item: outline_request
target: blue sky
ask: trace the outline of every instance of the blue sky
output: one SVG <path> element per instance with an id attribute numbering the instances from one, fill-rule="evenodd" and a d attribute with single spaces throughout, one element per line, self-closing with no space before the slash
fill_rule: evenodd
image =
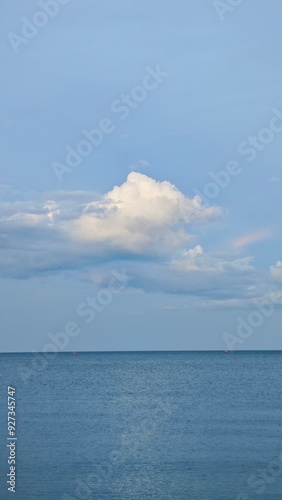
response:
<path id="1" fill-rule="evenodd" d="M 50 341 L 51 336 L 63 331 L 68 322 L 75 322 L 81 331 L 67 340 L 66 350 L 224 349 L 228 347 L 247 349 L 281 349 L 281 291 L 282 285 L 281 220 L 282 175 L 281 170 L 282 119 L 281 78 L 281 4 L 262 0 L 258 5 L 246 0 L 233 7 L 224 2 L 197 0 L 168 2 L 90 1 L 22 1 L 1 4 L 1 112 L 0 243 L 2 351 L 42 351 Z M 90 312 L 94 298 L 97 310 L 92 322 Z M 245 337 L 239 335 L 242 321 L 247 323 Z M 76 167 L 70 166 L 69 151 L 74 152 Z M 263 303 L 271 311 L 255 315 Z M 85 136 L 93 129 L 92 144 Z M 231 342 L 226 333 L 236 336 Z M 127 278 L 119 281 L 116 273 Z"/>

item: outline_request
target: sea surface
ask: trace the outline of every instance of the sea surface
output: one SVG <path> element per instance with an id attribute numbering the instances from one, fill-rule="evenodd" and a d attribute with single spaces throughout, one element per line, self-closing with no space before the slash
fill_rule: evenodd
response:
<path id="1" fill-rule="evenodd" d="M 45 355 L 45 360 L 33 354 L 0 354 L 0 498 L 27 500 L 238 500 L 282 500 L 282 413 L 281 396 L 282 352 L 146 352 L 131 353 L 65 353 Z M 16 388 L 16 493 L 7 492 L 8 455 L 7 402 L 7 385 Z"/>

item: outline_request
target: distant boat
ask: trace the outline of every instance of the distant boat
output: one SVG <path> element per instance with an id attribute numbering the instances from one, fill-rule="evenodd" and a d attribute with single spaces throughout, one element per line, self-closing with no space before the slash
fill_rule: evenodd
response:
<path id="1" fill-rule="evenodd" d="M 231 351 L 225 350 L 224 353 L 229 353 Z"/>
<path id="2" fill-rule="evenodd" d="M 76 354 L 76 352 L 72 352 L 72 354 Z"/>

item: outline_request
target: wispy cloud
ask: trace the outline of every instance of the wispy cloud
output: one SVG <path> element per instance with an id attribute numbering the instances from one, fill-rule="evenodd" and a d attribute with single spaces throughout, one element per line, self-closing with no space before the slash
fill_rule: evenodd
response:
<path id="1" fill-rule="evenodd" d="M 282 181 L 282 179 L 278 177 L 273 177 L 268 181 L 271 183 L 278 183 Z"/>
<path id="2" fill-rule="evenodd" d="M 244 235 L 237 238 L 232 241 L 232 246 L 237 247 L 244 247 L 252 244 L 258 242 L 263 241 L 269 239 L 274 236 L 275 233 L 274 230 L 268 229 L 262 229 L 262 230 Z"/>
<path id="3" fill-rule="evenodd" d="M 271 266 L 270 271 L 273 278 L 280 280 L 282 280 L 282 261 L 278 261 L 274 266 Z"/>
<path id="4" fill-rule="evenodd" d="M 129 169 L 134 171 L 143 169 L 150 166 L 150 163 L 146 160 L 141 159 L 134 161 L 129 167 Z"/>

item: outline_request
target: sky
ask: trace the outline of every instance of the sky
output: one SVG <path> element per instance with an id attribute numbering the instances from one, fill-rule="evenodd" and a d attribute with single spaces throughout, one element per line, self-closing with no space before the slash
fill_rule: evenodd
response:
<path id="1" fill-rule="evenodd" d="M 282 192 L 281 153 L 282 138 L 281 59 L 281 25 L 282 6 L 279 2 L 240 0 L 216 1 L 208 0 L 142 1 L 114 0 L 19 0 L 1 3 L 0 48 L 2 67 L 0 79 L 1 95 L 0 204 L 1 352 L 26 351 L 30 352 L 77 351 L 233 349 L 282 349 L 281 331 L 282 307 L 281 196 Z"/>

